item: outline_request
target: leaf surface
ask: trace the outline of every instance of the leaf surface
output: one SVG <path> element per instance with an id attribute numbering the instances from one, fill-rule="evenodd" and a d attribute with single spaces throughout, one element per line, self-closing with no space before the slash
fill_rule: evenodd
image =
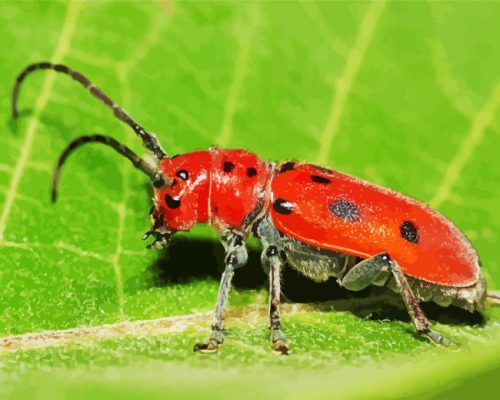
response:
<path id="1" fill-rule="evenodd" d="M 65 63 L 87 75 L 137 120 L 156 133 L 170 155 L 213 146 L 248 149 L 271 161 L 294 159 L 320 163 L 395 189 L 432 204 L 456 223 L 478 248 L 489 287 L 500 289 L 499 233 L 500 173 L 498 158 L 500 90 L 498 45 L 500 8 L 499 3 L 389 2 L 225 2 L 87 2 L 3 2 L 0 6 L 0 118 L 3 128 L 0 137 L 0 319 L 2 379 L 10 383 L 2 389 L 7 395 L 51 397 L 56 388 L 65 396 L 174 395 L 188 397 L 205 388 L 208 398 L 241 393 L 248 397 L 302 397 L 309 393 L 324 397 L 365 397 L 455 395 L 455 381 L 484 389 L 493 384 L 500 362 L 500 312 L 490 308 L 483 327 L 477 317 L 435 307 L 426 308 L 437 329 L 463 347 L 458 353 L 436 348 L 414 336 L 398 298 L 373 289 L 353 296 L 331 282 L 316 285 L 289 271 L 285 272 L 283 320 L 295 354 L 283 359 L 270 354 L 265 315 L 265 277 L 259 266 L 259 243 L 251 242 L 250 264 L 237 275 L 231 299 L 226 345 L 214 358 L 191 353 L 192 345 L 206 337 L 217 289 L 223 250 L 208 226 L 178 237 L 168 254 L 146 251 L 140 237 L 147 228 L 151 193 L 146 179 L 110 150 L 92 145 L 72 155 L 63 173 L 58 205 L 49 203 L 49 185 L 55 161 L 66 144 L 80 134 L 107 133 L 144 155 L 139 139 L 69 78 L 41 71 L 28 78 L 20 96 L 21 118 L 14 122 L 10 116 L 10 93 L 15 77 L 27 63 L 48 60 Z"/>

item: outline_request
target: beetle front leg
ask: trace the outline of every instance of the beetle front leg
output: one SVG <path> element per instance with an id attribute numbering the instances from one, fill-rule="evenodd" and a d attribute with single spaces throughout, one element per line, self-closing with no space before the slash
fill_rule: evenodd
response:
<path id="1" fill-rule="evenodd" d="M 154 240 L 151 244 L 147 245 L 147 249 L 155 249 L 159 250 L 168 247 L 171 235 L 174 233 L 166 229 L 164 222 L 164 216 L 154 205 L 151 209 L 150 214 L 151 225 L 152 229 L 144 233 L 142 240 L 145 240 L 151 236 L 152 236 Z"/>
<path id="2" fill-rule="evenodd" d="M 426 336 L 432 343 L 440 345 L 449 345 L 451 342 L 440 334 L 431 330 L 431 324 L 419 304 L 419 303 L 399 265 L 385 253 L 383 253 L 364 260 L 357 264 L 347 271 L 343 277 L 339 279 L 339 283 L 347 289 L 355 291 L 361 290 L 371 284 L 386 282 L 390 275 L 394 277 L 398 293 L 402 296 L 404 303 L 412 321 L 418 333 Z"/>
<path id="3" fill-rule="evenodd" d="M 194 351 L 198 351 L 204 353 L 211 353 L 216 352 L 218 347 L 224 342 L 224 319 L 225 311 L 228 300 L 232 280 L 235 270 L 245 265 L 247 261 L 248 257 L 247 251 L 242 236 L 238 233 L 229 230 L 223 237 L 222 241 L 226 251 L 225 261 L 225 269 L 222 276 L 219 288 L 217 300 L 212 322 L 212 333 L 207 343 L 199 343 L 194 346 Z"/>
<path id="4" fill-rule="evenodd" d="M 281 355 L 287 355 L 290 353 L 289 342 L 285 335 L 281 329 L 281 322 L 279 306 L 280 302 L 281 287 L 280 283 L 281 279 L 281 269 L 284 264 L 277 247 L 273 245 L 269 245 L 262 253 L 261 261 L 264 268 L 269 273 L 269 327 L 271 330 L 271 339 L 273 348 L 275 352 Z"/>
<path id="5" fill-rule="evenodd" d="M 159 250 L 168 247 L 169 242 L 170 240 L 171 232 L 159 230 L 151 230 L 144 233 L 142 240 L 145 240 L 151 236 L 152 236 L 154 240 L 151 244 L 147 245 L 147 249 L 155 249 Z"/>

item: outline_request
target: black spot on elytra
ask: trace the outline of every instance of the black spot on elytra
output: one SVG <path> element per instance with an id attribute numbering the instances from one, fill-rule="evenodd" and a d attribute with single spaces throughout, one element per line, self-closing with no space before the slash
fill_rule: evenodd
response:
<path id="1" fill-rule="evenodd" d="M 359 210 L 356 204 L 347 200 L 343 199 L 339 199 L 330 204 L 329 209 L 333 213 L 338 217 L 346 221 L 351 222 L 356 222 L 359 218 Z"/>
<path id="2" fill-rule="evenodd" d="M 181 201 L 173 198 L 168 194 L 166 194 L 165 197 L 165 201 L 168 207 L 172 209 L 175 209 L 179 207 L 181 203 Z"/>
<path id="3" fill-rule="evenodd" d="M 219 210 L 218 205 L 214 205 L 214 213 L 217 214 Z"/>
<path id="4" fill-rule="evenodd" d="M 274 201 L 273 206 L 274 210 L 279 213 L 284 215 L 288 215 L 292 213 L 294 206 L 293 204 L 287 201 L 280 198 L 279 198 Z"/>
<path id="5" fill-rule="evenodd" d="M 420 239 L 418 231 L 415 225 L 410 221 L 404 221 L 400 226 L 400 233 L 403 238 L 408 241 L 416 244 L 418 243 Z"/>
<path id="6" fill-rule="evenodd" d="M 248 177 L 252 177 L 256 175 L 257 175 L 257 171 L 256 168 L 252 167 L 248 167 L 250 168 L 247 168 L 247 175 Z"/>
<path id="7" fill-rule="evenodd" d="M 183 169 L 176 172 L 176 176 L 180 178 L 185 181 L 188 180 L 189 176 L 188 172 L 185 170 Z"/>
<path id="8" fill-rule="evenodd" d="M 293 170 L 295 167 L 295 162 L 285 162 L 285 163 L 281 165 L 280 170 L 279 168 L 280 173 L 282 173 Z"/>
<path id="9" fill-rule="evenodd" d="M 227 161 L 223 163 L 223 168 L 224 172 L 228 173 L 232 171 L 233 170 L 235 166 L 232 162 L 228 161 Z"/>
<path id="10" fill-rule="evenodd" d="M 322 184 L 330 184 L 331 182 L 331 180 L 327 178 L 321 176 L 315 175 L 311 175 L 311 180 L 314 182 Z"/>

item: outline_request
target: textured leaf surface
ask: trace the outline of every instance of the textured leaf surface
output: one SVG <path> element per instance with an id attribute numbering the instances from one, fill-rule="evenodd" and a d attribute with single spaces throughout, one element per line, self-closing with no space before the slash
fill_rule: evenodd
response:
<path id="1" fill-rule="evenodd" d="M 178 238 L 167 255 L 146 251 L 139 237 L 147 228 L 151 194 L 146 180 L 117 155 L 95 145 L 72 156 L 62 176 L 60 201 L 54 206 L 49 203 L 49 186 L 53 165 L 64 146 L 75 136 L 96 132 L 110 134 L 143 154 L 139 140 L 70 79 L 41 71 L 29 78 L 21 94 L 22 117 L 17 121 L 10 120 L 10 92 L 15 76 L 27 63 L 46 60 L 65 63 L 85 73 L 137 119 L 157 134 L 170 155 L 217 145 L 251 150 L 268 160 L 297 159 L 321 163 L 412 195 L 435 206 L 465 231 L 479 251 L 490 288 L 500 288 L 500 262 L 497 256 L 500 220 L 499 123 L 500 91 L 498 46 L 500 7 L 496 2 L 472 3 L 372 2 L 299 2 L 199 3 L 129 3 L 3 2 L 0 6 L 0 119 L 3 128 L 0 137 L 0 321 L 2 378 L 4 395 L 51 398 L 56 387 L 61 396 L 191 396 L 203 389 L 213 398 L 237 393 L 252 397 L 288 396 L 374 397 L 458 394 L 457 381 L 471 391 L 493 385 L 500 369 L 500 311 L 488 309 L 486 325 L 480 326 L 477 316 L 428 306 L 427 310 L 438 330 L 460 344 L 460 352 L 436 348 L 415 337 L 397 298 L 372 290 L 352 296 L 331 283 L 317 285 L 286 271 L 284 293 L 289 302 L 283 313 L 285 328 L 293 342 L 294 355 L 282 359 L 270 354 L 265 318 L 266 290 L 255 241 L 249 265 L 238 274 L 232 295 L 226 346 L 214 358 L 191 353 L 192 344 L 206 337 L 217 289 L 222 251 L 212 231 L 205 226 Z M 35 334 L 45 330 L 56 330 L 45 336 Z"/>

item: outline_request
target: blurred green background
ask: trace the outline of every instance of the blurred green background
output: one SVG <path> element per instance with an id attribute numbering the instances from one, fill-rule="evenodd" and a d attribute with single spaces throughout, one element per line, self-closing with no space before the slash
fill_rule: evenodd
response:
<path id="1" fill-rule="evenodd" d="M 489 286 L 500 290 L 499 231 L 500 222 L 499 117 L 500 97 L 499 2 L 259 2 L 1 2 L 0 7 L 0 120 L 3 128 L 0 137 L 0 332 L 3 337 L 42 331 L 89 327 L 43 340 L 32 335 L 0 341 L 1 395 L 31 398 L 138 397 L 189 398 L 203 391 L 206 398 L 242 397 L 429 398 L 461 398 L 498 389 L 500 366 L 500 310 L 488 309 L 485 320 L 454 310 L 426 307 L 438 330 L 459 344 L 460 351 L 436 348 L 415 336 L 398 298 L 371 289 L 354 296 L 341 290 L 332 282 L 318 286 L 289 271 L 285 272 L 283 321 L 295 354 L 285 359 L 271 354 L 265 315 L 267 292 L 258 260 L 258 244 L 253 241 L 250 264 L 238 273 L 231 298 L 226 345 L 216 356 L 193 355 L 191 346 L 209 335 L 210 313 L 216 298 L 222 251 L 213 232 L 205 226 L 178 238 L 168 253 L 146 251 L 140 237 L 147 228 L 151 192 L 144 177 L 109 149 L 90 146 L 72 156 L 62 176 L 60 201 L 55 206 L 49 203 L 49 186 L 53 165 L 65 145 L 75 136 L 97 132 L 112 135 L 144 155 L 139 139 L 69 78 L 39 71 L 27 80 L 20 97 L 22 116 L 17 122 L 10 118 L 10 93 L 15 77 L 28 63 L 45 60 L 64 63 L 84 73 L 148 129 L 155 132 L 170 155 L 213 146 L 248 149 L 269 160 L 299 159 L 323 164 L 411 195 L 436 207 L 462 228 L 478 249 Z M 146 319 L 142 325 L 125 322 Z"/>

